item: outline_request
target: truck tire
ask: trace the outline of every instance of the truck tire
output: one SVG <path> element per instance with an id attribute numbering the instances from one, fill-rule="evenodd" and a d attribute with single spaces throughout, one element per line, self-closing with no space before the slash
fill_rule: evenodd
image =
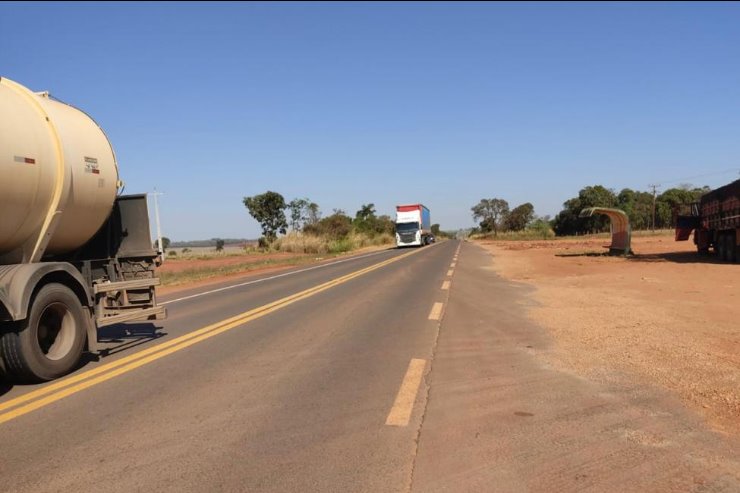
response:
<path id="1" fill-rule="evenodd" d="M 721 256 L 721 260 L 727 262 L 731 262 L 731 239 L 729 234 L 723 233 L 720 237 L 719 241 L 721 246 L 720 248 Z"/>
<path id="2" fill-rule="evenodd" d="M 725 236 L 721 233 L 717 235 L 715 242 L 715 249 L 717 256 L 720 261 L 726 261 L 726 249 Z"/>
<path id="3" fill-rule="evenodd" d="M 734 232 L 730 232 L 725 235 L 726 245 L 726 249 L 727 261 L 733 263 L 737 261 L 737 248 L 735 234 Z"/>
<path id="4" fill-rule="evenodd" d="M 8 374 L 16 380 L 26 382 L 35 382 L 53 380 L 71 371 L 78 364 L 85 346 L 87 317 L 85 311 L 76 295 L 66 286 L 55 282 L 42 287 L 33 299 L 27 319 L 18 323 L 17 330 L 5 333 L 0 340 L 0 349 Z"/>

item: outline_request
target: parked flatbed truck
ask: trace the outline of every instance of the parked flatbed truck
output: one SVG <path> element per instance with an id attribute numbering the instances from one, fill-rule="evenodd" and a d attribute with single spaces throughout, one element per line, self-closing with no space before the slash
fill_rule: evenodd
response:
<path id="1" fill-rule="evenodd" d="M 159 283 L 154 270 L 161 260 L 161 253 L 152 249 L 146 195 L 118 196 L 122 186 L 113 149 L 101 128 L 84 112 L 52 98 L 46 93 L 36 93 L 6 78 L 0 78 L 0 177 L 0 371 L 16 381 L 46 381 L 62 376 L 78 366 L 83 350 L 98 350 L 98 328 L 135 320 L 152 320 L 166 317 L 165 309 L 156 304 L 155 288 Z"/>
<path id="2" fill-rule="evenodd" d="M 701 254 L 713 250 L 721 260 L 729 262 L 737 262 L 740 258 L 739 250 L 740 246 L 740 179 L 703 195 L 697 203 L 691 205 L 690 210 L 685 214 L 677 215 L 676 241 L 687 241 L 693 231 L 696 248 Z"/>

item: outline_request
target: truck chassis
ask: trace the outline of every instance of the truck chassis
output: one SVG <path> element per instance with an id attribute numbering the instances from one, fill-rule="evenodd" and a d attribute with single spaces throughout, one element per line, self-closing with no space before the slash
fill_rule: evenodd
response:
<path id="1" fill-rule="evenodd" d="M 161 261 L 161 255 L 153 249 L 150 240 L 146 195 L 118 196 L 109 218 L 94 237 L 78 250 L 57 258 L 46 258 L 41 262 L 0 266 L 0 371 L 17 381 L 43 381 L 57 378 L 76 368 L 85 349 L 95 353 L 99 348 L 98 328 L 129 321 L 163 319 L 166 315 L 165 309 L 157 305 L 155 287 L 161 283 L 155 274 L 155 268 Z"/>

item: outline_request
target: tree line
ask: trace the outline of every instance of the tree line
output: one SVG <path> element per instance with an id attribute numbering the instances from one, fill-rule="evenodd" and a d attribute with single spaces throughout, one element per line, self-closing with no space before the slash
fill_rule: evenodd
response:
<path id="1" fill-rule="evenodd" d="M 287 202 L 281 193 L 271 191 L 243 198 L 243 203 L 252 217 L 260 224 L 262 231 L 261 246 L 267 246 L 275 242 L 279 235 L 285 235 L 289 229 L 309 235 L 325 237 L 335 240 L 344 238 L 353 232 L 371 237 L 395 234 L 395 222 L 389 215 L 377 215 L 374 203 L 362 204 L 353 217 L 349 216 L 344 210 L 334 208 L 331 215 L 323 217 L 319 205 L 307 198 L 297 198 Z M 434 224 L 431 229 L 439 232 L 439 224 Z"/>
<path id="2" fill-rule="evenodd" d="M 695 187 L 691 185 L 684 185 L 666 190 L 660 194 L 626 188 L 617 193 L 613 190 L 600 185 L 586 186 L 579 191 L 578 195 L 564 202 L 562 211 L 556 215 L 552 222 L 553 229 L 557 235 L 569 235 L 609 231 L 609 219 L 603 216 L 579 218 L 581 210 L 591 207 L 608 207 L 622 210 L 627 214 L 632 230 L 675 228 L 676 213 L 684 206 L 688 206 L 697 201 L 704 194 L 710 191 L 710 187 Z"/>
<path id="3" fill-rule="evenodd" d="M 600 185 L 582 187 L 577 196 L 563 202 L 563 209 L 552 219 L 548 216 L 540 217 L 535 214 L 533 205 L 528 202 L 511 209 L 507 201 L 499 198 L 483 199 L 471 208 L 474 221 L 480 222 L 475 232 L 496 234 L 503 231 L 544 230 L 552 230 L 557 236 L 604 232 L 609 230 L 609 219 L 599 215 L 586 218 L 579 217 L 582 210 L 591 207 L 604 207 L 621 209 L 628 215 L 633 230 L 671 228 L 675 227 L 676 213 L 683 207 L 698 201 L 701 196 L 710 191 L 710 187 L 695 187 L 691 185 L 684 185 L 666 190 L 660 194 L 626 188 L 617 193 L 613 190 Z"/>
<path id="4" fill-rule="evenodd" d="M 535 215 L 534 206 L 528 202 L 510 209 L 508 201 L 498 198 L 482 199 L 471 208 L 474 221 L 479 221 L 479 227 L 473 232 L 496 235 L 500 232 L 518 232 L 526 230 L 549 231 L 550 227 L 550 216 L 540 217 Z"/>

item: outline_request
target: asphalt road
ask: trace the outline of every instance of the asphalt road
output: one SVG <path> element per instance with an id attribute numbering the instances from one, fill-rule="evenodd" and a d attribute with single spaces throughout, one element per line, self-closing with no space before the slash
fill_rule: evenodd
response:
<path id="1" fill-rule="evenodd" d="M 450 241 L 421 249 L 384 251 L 377 254 L 292 274 L 179 301 L 168 300 L 169 318 L 161 324 L 163 336 L 151 341 L 149 326 L 134 326 L 128 335 L 119 326 L 111 333 L 120 339 L 108 345 L 115 354 L 88 364 L 66 379 L 49 385 L 13 387 L 0 399 L 1 406 L 73 379 L 72 387 L 127 367 L 123 365 L 86 378 L 86 375 L 218 322 L 360 271 L 359 275 L 298 300 L 235 327 L 0 423 L 0 475 L 6 491 L 216 491 L 400 491 L 409 485 L 425 393 L 424 385 L 418 385 L 406 406 L 410 412 L 405 425 L 386 425 L 412 360 L 424 360 L 421 370 L 427 372 L 440 321 L 428 319 L 435 302 L 445 301 L 448 292 L 440 289 L 459 243 Z M 65 391 L 61 388 L 1 411 L 7 413 Z M 170 298 L 178 299 L 199 293 L 186 291 Z"/>
<path id="2" fill-rule="evenodd" d="M 736 438 L 716 435 L 672 397 L 646 387 L 615 388 L 591 382 L 547 365 L 540 355 L 553 344 L 544 330 L 525 319 L 531 295 L 524 287 L 499 279 L 491 268 L 491 256 L 475 245 L 450 241 L 421 249 L 383 251 L 376 254 L 183 292 L 165 299 L 170 315 L 155 337 L 147 324 L 110 329 L 109 356 L 87 362 L 74 374 L 56 383 L 6 388 L 0 400 L 0 473 L 3 491 L 422 491 L 671 491 L 740 492 L 740 444 Z"/>

